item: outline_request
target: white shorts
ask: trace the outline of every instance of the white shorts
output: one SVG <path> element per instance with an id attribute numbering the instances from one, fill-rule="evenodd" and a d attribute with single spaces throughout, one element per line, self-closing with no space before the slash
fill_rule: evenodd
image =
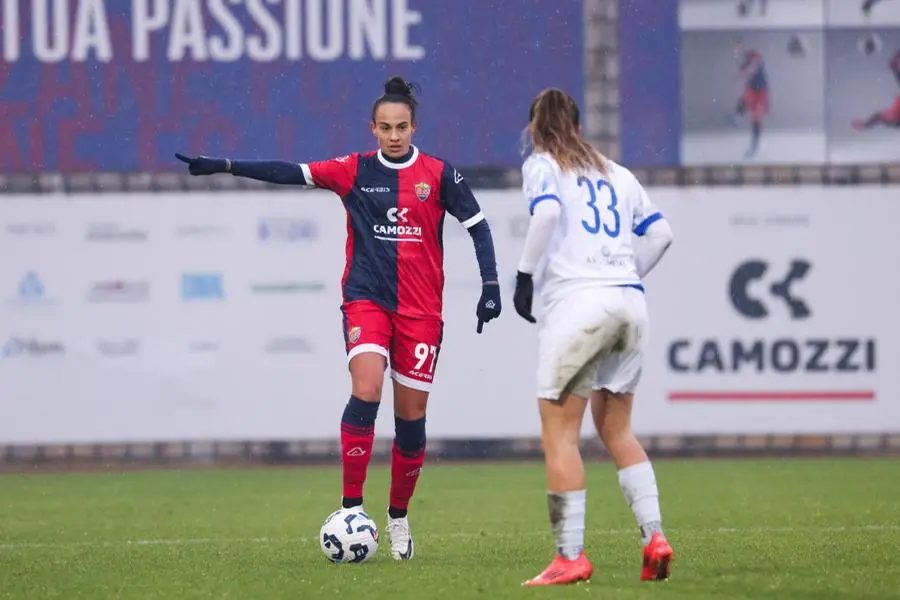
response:
<path id="1" fill-rule="evenodd" d="M 593 390 L 606 389 L 614 393 L 634 393 L 640 378 L 643 359 L 643 348 L 648 328 L 647 307 L 643 292 L 632 287 L 597 287 L 573 291 L 546 307 L 540 323 L 537 377 L 538 398 L 557 401 L 569 393 L 588 398 Z"/>

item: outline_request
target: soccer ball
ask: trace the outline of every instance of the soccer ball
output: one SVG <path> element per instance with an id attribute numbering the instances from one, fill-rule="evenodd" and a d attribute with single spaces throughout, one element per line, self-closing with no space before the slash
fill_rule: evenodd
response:
<path id="1" fill-rule="evenodd" d="M 376 523 L 364 512 L 358 509 L 342 509 L 330 514 L 322 525 L 319 538 L 322 551 L 328 560 L 334 563 L 363 563 L 370 559 L 377 551 L 379 543 L 379 536 Z"/>

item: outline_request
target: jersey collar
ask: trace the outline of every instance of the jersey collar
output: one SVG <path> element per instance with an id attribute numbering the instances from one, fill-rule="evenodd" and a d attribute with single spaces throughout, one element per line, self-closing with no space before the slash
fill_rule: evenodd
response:
<path id="1" fill-rule="evenodd" d="M 419 156 L 419 151 L 417 147 L 411 144 L 412 152 L 410 158 L 403 162 L 392 162 L 385 157 L 380 149 L 377 152 L 378 161 L 385 167 L 396 170 L 404 169 L 413 165 Z"/>

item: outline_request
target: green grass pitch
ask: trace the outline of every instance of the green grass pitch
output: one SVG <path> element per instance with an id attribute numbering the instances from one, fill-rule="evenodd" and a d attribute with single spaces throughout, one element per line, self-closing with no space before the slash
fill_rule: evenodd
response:
<path id="1" fill-rule="evenodd" d="M 361 565 L 331 565 L 320 553 L 317 536 L 322 520 L 337 507 L 340 491 L 340 471 L 326 468 L 213 471 L 141 471 L 95 474 L 0 475 L 0 599 L 294 599 L 335 598 L 356 600 L 557 598 L 778 599 L 882 599 L 900 598 L 900 461 L 867 459 L 819 460 L 663 461 L 657 463 L 665 527 L 677 554 L 670 582 L 639 583 L 639 539 L 633 519 L 621 496 L 612 464 L 588 464 L 587 549 L 596 569 L 591 583 L 564 588 L 526 589 L 519 582 L 539 572 L 552 556 L 553 547 L 547 524 L 543 467 L 539 464 L 427 465 L 409 515 L 418 547 L 413 562 L 394 563 L 384 543 L 373 560 Z M 383 528 L 388 479 L 386 468 L 370 470 L 366 508 Z"/>

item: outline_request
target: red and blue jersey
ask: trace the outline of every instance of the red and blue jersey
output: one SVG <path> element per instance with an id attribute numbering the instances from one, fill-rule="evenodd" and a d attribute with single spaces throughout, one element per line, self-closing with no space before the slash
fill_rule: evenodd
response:
<path id="1" fill-rule="evenodd" d="M 346 265 L 342 279 L 343 301 L 369 300 L 396 314 L 410 317 L 441 318 L 444 280 L 442 233 L 445 215 L 449 214 L 469 229 L 485 219 L 478 203 L 464 179 L 449 163 L 420 152 L 415 146 L 402 162 L 389 161 L 380 151 L 363 154 L 356 153 L 333 159 L 301 165 L 307 183 L 336 193 L 342 199 L 347 215 Z"/>
<path id="2" fill-rule="evenodd" d="M 745 79 L 745 83 L 746 89 L 757 91 L 763 91 L 768 90 L 768 79 L 762 55 L 757 50 L 748 50 L 743 55 L 740 70 Z"/>

